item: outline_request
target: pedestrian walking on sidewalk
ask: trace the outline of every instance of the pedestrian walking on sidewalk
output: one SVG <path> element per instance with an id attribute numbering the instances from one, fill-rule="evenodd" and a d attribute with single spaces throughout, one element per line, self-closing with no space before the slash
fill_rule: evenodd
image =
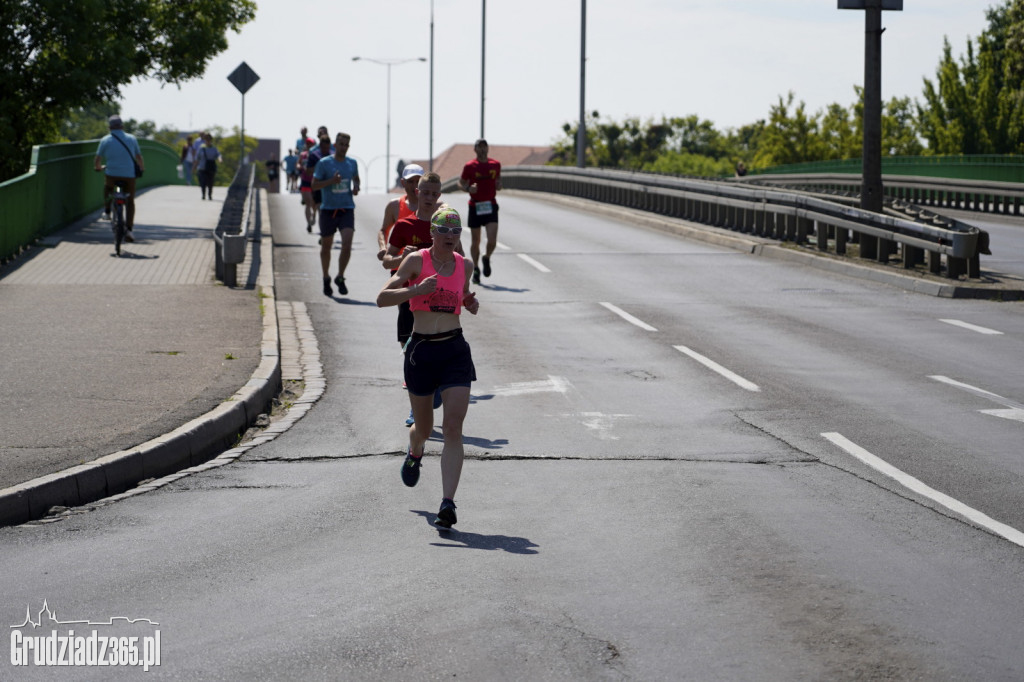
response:
<path id="1" fill-rule="evenodd" d="M 199 176 L 202 198 L 212 200 L 212 190 L 215 181 L 217 169 L 217 165 L 221 160 L 221 155 L 214 143 L 211 133 L 204 133 L 203 143 L 199 150 L 197 157 L 197 162 L 199 165 Z"/>
<path id="2" fill-rule="evenodd" d="M 195 149 L 193 143 L 194 141 L 192 136 L 188 136 L 182 149 L 180 161 L 182 165 L 184 177 L 186 184 L 190 186 L 193 184 L 193 171 L 195 160 Z"/>
<path id="3" fill-rule="evenodd" d="M 479 302 L 469 288 L 473 265 L 456 251 L 462 229 L 459 212 L 447 207 L 437 211 L 431 218 L 431 247 L 417 251 L 407 256 L 377 296 L 377 306 L 394 306 L 408 300 L 414 317 L 413 332 L 405 350 L 404 374 L 416 423 L 409 430 L 409 442 L 401 473 L 402 482 L 411 488 L 418 483 L 425 443 L 433 431 L 433 393 L 440 388 L 443 409 L 442 428 L 444 443 L 441 456 L 442 502 L 434 524 L 447 529 L 457 522 L 455 499 L 464 461 L 463 424 L 468 410 L 471 383 L 477 379 L 470 348 L 463 335 L 459 314 L 464 309 L 475 315 L 479 309 Z"/>

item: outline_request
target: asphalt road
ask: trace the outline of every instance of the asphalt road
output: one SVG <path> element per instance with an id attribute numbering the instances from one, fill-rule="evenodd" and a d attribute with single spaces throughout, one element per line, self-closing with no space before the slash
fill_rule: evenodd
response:
<path id="1" fill-rule="evenodd" d="M 387 276 L 373 257 L 384 197 L 360 196 L 348 298 L 321 294 L 316 238 L 305 233 L 296 196 L 272 197 L 278 301 L 303 304 L 311 319 L 327 391 L 305 418 L 232 464 L 183 477 L 157 490 L 54 522 L 0 529 L 0 611 L 16 626 L 44 600 L 68 619 L 119 616 L 155 620 L 162 635 L 161 665 L 146 674 L 155 679 L 630 679 L 754 680 L 840 679 L 1016 680 L 1024 676 L 1024 609 L 1019 598 L 1024 566 L 1021 446 L 1023 309 L 1020 304 L 941 299 L 693 242 L 521 195 L 501 199 L 502 228 L 492 276 L 479 287 L 480 315 L 463 320 L 479 374 L 466 425 L 467 460 L 458 497 L 457 531 L 442 534 L 430 525 L 441 496 L 437 457 L 427 457 L 420 485 L 410 491 L 398 480 L 407 411 L 393 311 L 372 304 Z M 13 667 L 19 679 L 53 679 L 53 670 Z M 109 679 L 109 668 L 75 668 L 75 679 Z M 436 431 L 427 454 L 441 450 Z"/>

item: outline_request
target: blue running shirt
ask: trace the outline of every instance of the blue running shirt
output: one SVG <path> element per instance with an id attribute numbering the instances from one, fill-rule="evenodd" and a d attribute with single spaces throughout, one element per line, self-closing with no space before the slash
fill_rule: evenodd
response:
<path id="1" fill-rule="evenodd" d="M 316 165 L 313 176 L 316 180 L 325 180 L 333 177 L 336 173 L 341 175 L 341 183 L 326 186 L 321 189 L 322 199 L 321 210 L 344 209 L 355 209 L 352 187 L 353 179 L 358 176 L 358 168 L 356 160 L 346 157 L 340 162 L 333 155 L 321 159 Z"/>

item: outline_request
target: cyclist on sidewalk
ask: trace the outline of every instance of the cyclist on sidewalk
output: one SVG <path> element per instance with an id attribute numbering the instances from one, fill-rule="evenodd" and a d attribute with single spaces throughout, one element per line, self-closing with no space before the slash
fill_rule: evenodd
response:
<path id="1" fill-rule="evenodd" d="M 118 185 L 126 196 L 126 221 L 127 234 L 124 239 L 129 242 L 135 241 L 132 235 L 135 214 L 136 164 L 139 169 L 139 176 L 144 170 L 144 160 L 137 140 L 133 135 L 124 133 L 122 119 L 116 114 L 109 117 L 108 122 L 110 133 L 101 139 L 94 160 L 94 167 L 96 171 L 104 170 L 105 161 L 104 208 L 105 216 L 109 219 L 111 215 L 111 196 Z"/>

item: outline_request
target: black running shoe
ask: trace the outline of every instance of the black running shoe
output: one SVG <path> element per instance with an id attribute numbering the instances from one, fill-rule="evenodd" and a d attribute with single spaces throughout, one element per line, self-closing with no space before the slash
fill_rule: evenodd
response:
<path id="1" fill-rule="evenodd" d="M 348 295 L 348 290 L 345 284 L 345 281 L 343 277 L 339 275 L 334 280 L 340 295 Z"/>
<path id="2" fill-rule="evenodd" d="M 438 513 L 434 523 L 438 526 L 445 528 L 450 528 L 457 523 L 457 518 L 455 510 L 456 506 L 453 500 L 445 498 L 442 502 Z"/>
<path id="3" fill-rule="evenodd" d="M 483 275 L 490 278 L 492 270 L 491 272 L 490 260 L 488 256 L 482 256 L 483 270 Z"/>
<path id="4" fill-rule="evenodd" d="M 472 277 L 472 283 L 477 284 L 481 284 L 480 273 L 480 268 L 475 268 Z"/>
<path id="5" fill-rule="evenodd" d="M 403 483 L 409 487 L 414 487 L 419 482 L 422 455 L 418 458 L 412 457 L 410 448 L 407 452 L 407 456 L 403 463 L 401 475 Z"/>
<path id="6" fill-rule="evenodd" d="M 307 222 L 307 231 L 308 233 L 312 233 L 312 229 L 313 223 L 308 221 Z"/>
<path id="7" fill-rule="evenodd" d="M 329 277 L 323 277 L 323 291 L 326 296 L 333 296 L 333 291 L 331 287 L 331 282 Z"/>

